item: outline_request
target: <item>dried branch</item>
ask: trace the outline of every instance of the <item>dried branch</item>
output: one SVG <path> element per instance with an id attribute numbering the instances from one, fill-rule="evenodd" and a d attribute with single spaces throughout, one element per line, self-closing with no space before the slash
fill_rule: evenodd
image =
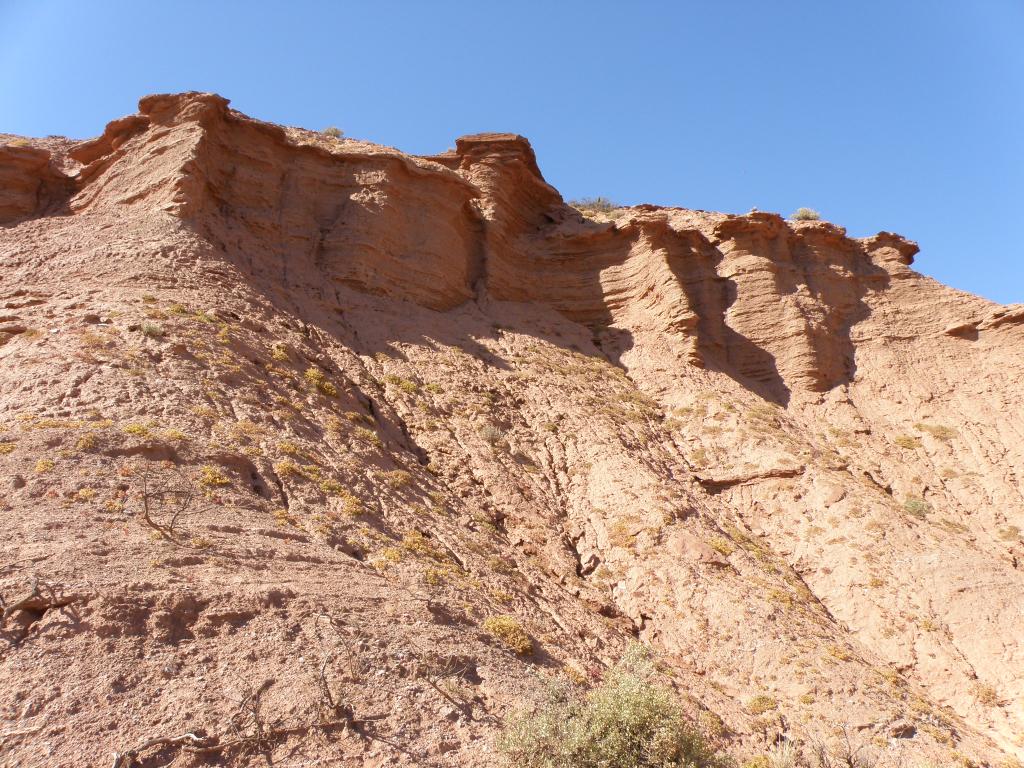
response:
<path id="1" fill-rule="evenodd" d="M 874 753 L 872 746 L 867 740 L 851 736 L 850 729 L 844 724 L 839 730 L 842 737 L 836 746 L 814 736 L 808 739 L 810 750 L 814 760 L 815 768 L 874 768 L 878 762 L 878 755 Z"/>
<path id="2" fill-rule="evenodd" d="M 63 607 L 72 603 L 78 598 L 74 595 L 64 595 L 63 586 L 55 586 L 39 580 L 38 576 L 33 576 L 31 582 L 31 590 L 28 595 L 7 605 L 0 596 L 0 606 L 3 610 L 0 616 L 0 629 L 4 626 L 7 619 L 17 611 L 29 611 L 44 612 L 50 609 Z"/>
<path id="3" fill-rule="evenodd" d="M 307 723 L 285 726 L 279 723 L 268 724 L 263 713 L 263 695 L 273 686 L 274 680 L 267 680 L 257 687 L 246 685 L 236 710 L 230 717 L 225 734 L 208 736 L 190 732 L 174 737 L 156 737 L 147 740 L 135 747 L 115 754 L 111 768 L 139 768 L 141 753 L 156 748 L 175 748 L 186 753 L 207 755 L 235 750 L 250 752 L 269 752 L 274 745 L 289 736 L 307 733 L 314 729 L 329 730 L 337 728 L 351 728 L 361 735 L 384 741 L 380 738 L 364 732 L 360 726 L 372 719 L 381 719 L 387 715 L 381 715 L 359 721 L 350 716 L 343 715 L 332 720 Z"/>
<path id="4" fill-rule="evenodd" d="M 190 733 L 175 737 L 158 737 L 150 739 L 131 749 L 121 752 L 115 753 L 111 768 L 132 768 L 138 764 L 137 759 L 140 753 L 154 747 L 189 747 L 193 749 L 209 747 L 210 737 L 203 737 Z"/>
<path id="5" fill-rule="evenodd" d="M 139 475 L 139 496 L 141 503 L 140 515 L 144 523 L 157 532 L 161 538 L 176 545 L 191 547 L 189 540 L 177 531 L 176 527 L 181 519 L 204 511 L 207 507 L 193 508 L 194 501 L 201 495 L 195 484 L 184 471 L 176 467 L 170 467 L 164 477 L 158 478 L 147 464 Z"/>

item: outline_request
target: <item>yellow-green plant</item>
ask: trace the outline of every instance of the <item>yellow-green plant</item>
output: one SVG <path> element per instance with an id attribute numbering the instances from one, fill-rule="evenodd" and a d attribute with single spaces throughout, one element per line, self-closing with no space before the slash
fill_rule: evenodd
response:
<path id="1" fill-rule="evenodd" d="M 219 469 L 209 465 L 205 465 L 200 470 L 199 483 L 206 487 L 217 487 L 229 485 L 231 480 Z"/>
<path id="2" fill-rule="evenodd" d="M 516 617 L 509 615 L 497 615 L 486 618 L 481 626 L 484 631 L 496 639 L 505 647 L 520 655 L 527 655 L 533 651 L 533 645 L 532 641 Z"/>
<path id="3" fill-rule="evenodd" d="M 562 684 L 553 686 L 546 701 L 535 711 L 521 713 L 512 719 L 497 743 L 509 766 L 529 766 L 533 768 L 731 768 L 732 762 L 711 748 L 698 728 L 687 720 L 673 692 L 658 681 L 654 665 L 643 650 L 633 649 L 609 673 L 602 684 L 585 693 Z"/>
<path id="4" fill-rule="evenodd" d="M 306 381 L 322 394 L 332 397 L 336 397 L 338 393 L 336 386 L 330 381 L 327 378 L 323 371 L 318 368 L 310 367 L 305 371 L 304 376 Z"/>

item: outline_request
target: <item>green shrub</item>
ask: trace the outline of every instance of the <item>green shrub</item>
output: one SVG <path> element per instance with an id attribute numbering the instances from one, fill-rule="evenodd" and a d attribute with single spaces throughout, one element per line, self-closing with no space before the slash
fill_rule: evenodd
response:
<path id="1" fill-rule="evenodd" d="M 521 713 L 511 721 L 497 743 L 510 765 L 534 768 L 725 768 L 733 765 L 729 759 L 715 753 L 695 726 L 685 719 L 672 691 L 656 681 L 654 666 L 643 649 L 636 647 L 626 654 L 622 661 L 611 670 L 602 684 L 583 695 L 565 687 L 553 689 L 546 702 L 537 711 Z"/>
<path id="2" fill-rule="evenodd" d="M 805 207 L 800 207 L 792 214 L 791 219 L 799 221 L 816 221 L 821 219 L 820 214 L 815 210 Z"/>
<path id="3" fill-rule="evenodd" d="M 913 516 L 923 519 L 926 515 L 931 513 L 933 509 L 932 505 L 926 501 L 920 498 L 908 496 L 904 502 L 904 507 L 905 511 Z"/>

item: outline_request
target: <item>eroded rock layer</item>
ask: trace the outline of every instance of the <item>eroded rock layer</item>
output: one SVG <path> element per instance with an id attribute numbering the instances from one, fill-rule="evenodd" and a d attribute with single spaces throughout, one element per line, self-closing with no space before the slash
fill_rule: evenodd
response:
<path id="1" fill-rule="evenodd" d="M 911 270 L 917 245 L 889 232 L 857 240 L 833 224 L 645 206 L 581 213 L 545 181 L 528 141 L 510 133 L 461 137 L 452 151 L 428 157 L 249 119 L 212 94 L 152 95 L 93 141 L 10 139 L 0 146 L 0 458 L 7 481 L 0 561 L 0 750 L 17 764 L 93 765 L 111 756 L 189 766 L 188 745 L 213 745 L 226 765 L 305 755 L 342 765 L 500 765 L 491 744 L 503 716 L 542 692 L 546 675 L 589 685 L 636 638 L 651 646 L 710 740 L 745 759 L 786 738 L 809 756 L 818 743 L 851 739 L 883 764 L 1008 764 L 1024 745 L 1023 573 L 1024 313 L 943 287 Z M 493 631 L 495 616 L 526 631 L 527 647 Z M 254 738 L 253 701 L 271 735 Z"/>

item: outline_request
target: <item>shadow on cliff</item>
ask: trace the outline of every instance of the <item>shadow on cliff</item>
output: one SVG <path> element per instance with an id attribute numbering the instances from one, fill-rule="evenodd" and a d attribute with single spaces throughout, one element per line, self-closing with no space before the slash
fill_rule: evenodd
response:
<path id="1" fill-rule="evenodd" d="M 770 262 L 777 296 L 798 295 L 793 302 L 742 294 L 738 281 L 721 275 L 725 253 L 695 229 L 680 231 L 660 226 L 642 233 L 654 250 L 640 256 L 633 251 L 639 237 L 636 231 L 585 232 L 578 238 L 538 238 L 524 245 L 520 260 L 502 265 L 496 300 L 523 308 L 517 322 L 515 310 L 493 312 L 486 302 L 467 313 L 466 305 L 447 312 L 431 310 L 401 299 L 367 293 L 324 279 L 319 282 L 289 280 L 286 272 L 269 281 L 220 244 L 227 257 L 241 268 L 255 292 L 364 355 L 402 358 L 401 344 L 440 350 L 455 346 L 492 369 L 511 370 L 515 367 L 477 339 L 499 339 L 502 323 L 572 352 L 601 357 L 622 368 L 621 355 L 634 346 L 634 328 L 613 327 L 615 309 L 644 298 L 629 280 L 644 280 L 625 265 L 638 258 L 636 271 L 663 258 L 683 295 L 668 295 L 643 309 L 651 323 L 641 319 L 646 331 L 657 330 L 659 324 L 692 340 L 697 353 L 691 362 L 729 377 L 767 401 L 787 407 L 794 385 L 821 392 L 852 381 L 856 373 L 855 350 L 849 329 L 871 313 L 863 299 L 868 290 L 884 290 L 890 278 L 852 241 L 829 242 L 827 255 L 821 255 L 803 235 L 787 230 L 788 257 Z M 800 346 L 780 363 L 770 346 L 776 338 L 752 339 L 730 326 L 727 313 L 739 303 L 756 301 L 764 305 L 768 327 L 801 324 Z M 543 313 L 554 311 L 581 327 L 578 335 L 543 319 Z M 619 283 L 602 277 L 609 268 L 627 267 Z M 697 320 L 673 326 L 673 318 L 692 316 Z M 572 271 L 567 277 L 558 270 L 563 265 Z"/>
<path id="2" fill-rule="evenodd" d="M 724 256 L 702 235 L 692 232 L 683 237 L 668 229 L 654 244 L 665 252 L 668 265 L 682 289 L 693 312 L 697 315 L 696 342 L 700 360 L 706 369 L 725 374 L 762 398 L 785 407 L 790 400 L 791 392 L 780 372 L 772 354 L 729 326 L 725 315 L 738 298 L 738 284 L 733 280 L 719 275 L 719 268 Z"/>
<path id="3" fill-rule="evenodd" d="M 856 374 L 856 349 L 849 332 L 854 325 L 870 316 L 870 308 L 863 298 L 870 290 L 884 290 L 889 284 L 889 274 L 873 262 L 855 242 L 844 238 L 829 243 L 826 253 L 819 253 L 811 239 L 785 228 L 788 258 L 771 259 L 772 297 L 741 294 L 742 287 L 735 279 L 721 276 L 725 253 L 701 235 L 669 231 L 655 244 L 666 253 L 667 261 L 697 317 L 696 341 L 701 363 L 708 369 L 726 374 L 764 399 L 786 407 L 796 386 L 821 392 L 852 382 Z M 740 307 L 749 315 L 753 312 L 763 313 L 770 334 L 795 325 L 801 329 L 796 349 L 772 348 L 772 343 L 793 344 L 780 335 L 756 341 L 729 325 L 728 310 Z M 782 302 L 775 298 L 791 295 L 794 300 Z M 775 355 L 780 351 L 788 352 L 781 362 Z"/>
<path id="4" fill-rule="evenodd" d="M 856 374 L 856 347 L 851 336 L 853 326 L 869 317 L 872 310 L 864 299 L 869 292 L 884 291 L 890 286 L 891 278 L 887 271 L 873 263 L 867 253 L 853 241 L 846 239 L 831 244 L 828 254 L 824 257 L 816 251 L 812 241 L 803 237 L 796 237 L 792 247 L 793 269 L 780 269 L 776 274 L 776 288 L 780 295 L 804 293 L 824 309 L 822 317 L 811 320 L 805 318 L 805 337 L 814 361 L 812 390 L 823 392 L 854 381 Z"/>

